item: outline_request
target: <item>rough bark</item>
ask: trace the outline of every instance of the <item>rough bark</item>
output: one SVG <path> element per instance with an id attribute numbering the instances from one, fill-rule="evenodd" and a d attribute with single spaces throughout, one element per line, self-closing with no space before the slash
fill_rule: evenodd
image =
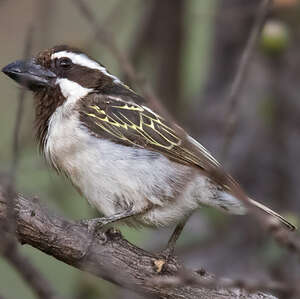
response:
<path id="1" fill-rule="evenodd" d="M 147 252 L 131 244 L 122 237 L 119 231 L 111 229 L 106 232 L 95 237 L 87 230 L 85 225 L 64 219 L 49 212 L 37 199 L 31 198 L 27 198 L 19 194 L 15 200 L 16 233 L 21 244 L 28 244 L 50 255 L 63 262 L 116 284 L 135 291 L 142 294 L 152 295 L 162 298 L 174 299 L 185 298 L 189 299 L 200 298 L 273 298 L 273 296 L 261 293 L 250 294 L 246 291 L 238 289 L 232 289 L 228 290 L 222 289 L 217 290 L 191 287 L 187 286 L 178 288 L 165 288 L 149 284 L 150 278 L 160 275 L 174 274 L 183 267 L 178 262 L 172 258 L 159 274 L 154 264 L 159 258 L 157 255 Z M 6 219 L 7 205 L 4 189 L 0 185 L 0 221 Z M 203 279 L 210 279 L 204 274 Z M 199 275 L 195 271 L 195 275 Z"/>

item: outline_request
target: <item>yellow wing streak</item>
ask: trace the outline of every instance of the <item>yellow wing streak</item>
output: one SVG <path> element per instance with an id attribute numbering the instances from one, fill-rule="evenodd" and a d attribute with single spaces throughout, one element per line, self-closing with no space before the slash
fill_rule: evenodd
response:
<path id="1" fill-rule="evenodd" d="M 141 112 L 145 110 L 142 107 L 133 105 L 132 106 L 128 106 L 128 104 L 126 103 L 122 106 L 113 105 L 111 106 L 112 108 L 123 109 L 136 111 L 140 111 Z"/>
<path id="2" fill-rule="evenodd" d="M 137 127 L 141 130 L 143 130 L 142 126 L 144 125 L 154 130 L 164 138 L 168 140 L 171 143 L 175 145 L 179 145 L 181 141 L 175 134 L 172 134 L 176 132 L 175 131 L 160 120 L 163 118 L 153 112 L 150 113 L 156 117 L 154 118 L 149 116 L 142 112 L 147 111 L 149 112 L 149 110 L 145 110 L 143 107 L 137 106 L 128 106 L 128 104 L 124 104 L 124 106 L 113 106 L 111 107 L 125 109 L 136 111 L 140 111 L 142 113 L 139 113 L 140 117 L 140 125 Z M 164 131 L 165 131 L 176 139 L 178 139 L 178 140 L 177 144 L 167 139 L 166 136 L 159 132 L 155 127 L 155 123 L 158 123 Z M 146 119 L 150 120 L 150 124 L 143 122 L 143 117 L 148 118 Z M 120 113 L 126 120 L 130 122 L 134 125 L 136 126 L 135 124 L 130 121 L 127 117 Z"/>
<path id="3" fill-rule="evenodd" d="M 89 116 L 97 119 L 96 124 L 102 129 L 116 137 L 134 144 L 134 142 L 130 140 L 121 133 L 123 132 L 117 131 L 118 134 L 108 127 L 102 124 L 103 122 L 117 128 L 122 128 L 128 131 L 129 129 L 133 130 L 143 137 L 147 143 L 150 143 L 156 146 L 169 150 L 175 146 L 179 146 L 181 143 L 181 139 L 174 134 L 175 131 L 162 122 L 158 115 L 151 113 L 151 117 L 144 112 L 149 111 L 140 106 L 132 105 L 131 107 L 126 102 L 123 106 L 119 106 L 115 105 L 111 106 L 112 108 L 125 110 L 129 110 L 133 111 L 138 114 L 139 118 L 139 124 L 137 125 L 122 113 L 120 111 L 119 114 L 113 113 L 113 117 L 106 114 L 105 110 L 96 105 L 88 106 L 97 112 L 96 114 L 92 113 L 85 113 Z M 163 144 L 156 140 L 144 130 L 143 126 L 149 127 L 152 130 L 164 140 L 169 144 L 167 145 Z M 171 140 L 166 135 L 167 134 L 175 139 Z M 159 125 L 159 131 L 154 125 Z M 149 121 L 145 123 L 144 119 L 147 120 Z M 164 130 L 166 134 L 163 134 Z M 121 116 L 123 120 L 119 117 Z"/>
<path id="4" fill-rule="evenodd" d="M 111 103 L 103 106 L 95 105 L 88 105 L 89 111 L 84 113 L 92 119 L 93 119 L 94 124 L 113 137 L 131 144 L 135 146 L 147 147 L 148 144 L 154 150 L 160 150 L 171 158 L 180 162 L 189 163 L 199 166 L 203 169 L 205 164 L 198 151 L 194 151 L 185 146 L 183 141 L 174 128 L 170 127 L 164 119 L 146 107 L 140 106 L 136 104 L 121 103 Z M 208 153 L 204 152 L 205 157 L 216 164 Z M 201 145 L 196 147 L 201 149 Z"/>
<path id="5" fill-rule="evenodd" d="M 156 143 L 161 146 L 161 145 L 156 142 L 152 137 L 143 130 L 141 122 L 140 121 L 140 125 L 138 126 L 129 120 L 127 117 L 120 113 L 130 124 L 131 122 L 131 125 L 129 125 L 125 123 L 124 124 L 123 126 L 121 125 L 124 129 L 128 130 L 128 128 L 135 130 L 139 134 L 143 136 L 145 140 L 154 144 Z M 116 114 L 115 117 L 119 119 L 119 120 L 123 122 Z"/>
<path id="6" fill-rule="evenodd" d="M 173 136 L 174 136 L 175 139 L 178 139 L 178 143 L 177 141 L 176 143 L 171 140 L 170 140 L 163 134 L 155 128 L 155 123 L 156 119 L 154 119 L 142 113 L 139 115 L 142 115 L 150 119 L 150 124 L 148 124 L 144 122 L 142 117 L 140 117 L 140 122 L 139 126 L 137 126 L 125 116 L 126 115 L 121 114 L 128 122 L 132 123 L 132 126 L 134 126 L 134 129 L 137 129 L 141 131 L 148 136 L 150 136 L 147 138 L 153 141 L 151 143 L 165 148 L 168 149 L 172 148 L 173 145 L 179 145 L 181 141 L 178 137 L 173 134 L 169 133 L 168 131 L 164 129 L 167 133 Z M 151 128 L 153 130 L 168 142 L 172 145 L 169 146 L 165 146 L 159 143 L 155 140 L 147 133 L 144 131 L 143 126 L 144 125 Z"/>
<path id="7" fill-rule="evenodd" d="M 148 125 L 142 122 L 142 118 L 140 118 L 140 125 L 138 126 L 131 121 L 125 116 L 122 114 L 121 114 L 128 122 L 132 124 L 133 125 L 129 126 L 131 128 L 135 130 L 141 135 L 150 143 L 157 146 L 162 147 L 166 149 L 171 149 L 173 146 L 174 145 L 172 141 L 168 140 L 165 136 L 155 129 L 155 126 L 151 127 L 154 131 L 168 141 L 171 144 L 168 146 L 166 146 L 158 142 L 154 139 L 146 132 L 143 130 L 142 125 Z"/>
<path id="8" fill-rule="evenodd" d="M 89 107 L 95 110 L 100 114 L 105 114 L 105 111 L 101 109 L 101 108 L 95 105 Z"/>

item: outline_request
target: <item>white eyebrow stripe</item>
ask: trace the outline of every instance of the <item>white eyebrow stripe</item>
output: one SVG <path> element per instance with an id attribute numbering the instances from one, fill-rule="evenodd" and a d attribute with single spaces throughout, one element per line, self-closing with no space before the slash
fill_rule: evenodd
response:
<path id="1" fill-rule="evenodd" d="M 51 59 L 66 57 L 67 57 L 72 60 L 73 64 L 81 65 L 82 66 L 93 69 L 96 69 L 100 71 L 104 74 L 110 77 L 114 80 L 114 83 L 122 83 L 118 78 L 114 76 L 109 73 L 108 72 L 105 67 L 102 66 L 95 61 L 91 60 L 89 57 L 82 53 L 74 53 L 66 51 L 61 51 L 55 53 L 51 55 Z"/>

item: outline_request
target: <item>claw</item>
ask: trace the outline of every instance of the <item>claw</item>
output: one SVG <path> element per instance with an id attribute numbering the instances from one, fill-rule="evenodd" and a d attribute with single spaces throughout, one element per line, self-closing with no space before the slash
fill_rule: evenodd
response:
<path id="1" fill-rule="evenodd" d="M 176 272 L 176 269 L 177 259 L 173 254 L 173 253 L 172 249 L 168 248 L 166 248 L 158 254 L 158 260 L 157 258 L 154 262 L 155 271 L 158 273 L 172 273 Z"/>
<path id="2" fill-rule="evenodd" d="M 97 219 L 93 219 L 85 220 L 81 220 L 80 223 L 86 226 L 87 226 L 88 232 L 94 236 L 96 236 L 98 240 L 100 240 L 103 244 L 107 242 L 107 237 L 106 232 L 104 232 L 105 225 L 108 224 L 104 221 L 101 221 L 101 218 Z"/>
<path id="3" fill-rule="evenodd" d="M 107 223 L 105 223 L 100 217 L 99 219 L 95 219 L 81 220 L 80 223 L 88 227 L 88 232 L 94 235 L 95 234 L 103 229 Z"/>
<path id="4" fill-rule="evenodd" d="M 167 261 L 173 257 L 174 253 L 174 248 L 172 247 L 168 247 L 166 248 L 160 252 L 159 256 L 163 258 L 166 262 Z"/>

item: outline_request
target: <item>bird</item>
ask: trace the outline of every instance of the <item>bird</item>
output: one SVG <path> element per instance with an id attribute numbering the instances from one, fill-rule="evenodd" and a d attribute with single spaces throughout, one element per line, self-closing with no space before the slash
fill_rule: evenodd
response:
<path id="1" fill-rule="evenodd" d="M 82 196 L 104 216 L 98 218 L 83 220 L 90 230 L 98 230 L 118 221 L 133 226 L 149 226 L 154 228 L 176 226 L 168 244 L 168 251 L 172 252 L 187 220 L 194 211 L 204 206 L 210 206 L 231 214 L 244 215 L 252 208 L 263 211 L 288 230 L 294 230 L 295 226 L 274 211 L 247 196 L 240 184 L 229 175 L 215 158 L 199 143 L 162 111 L 156 107 L 152 101 L 139 95 L 110 72 L 101 64 L 79 49 L 65 45 L 60 45 L 41 51 L 29 60 L 18 60 L 2 68 L 3 73 L 34 93 L 36 137 L 41 151 L 49 165 L 59 173 L 67 177 Z"/>

